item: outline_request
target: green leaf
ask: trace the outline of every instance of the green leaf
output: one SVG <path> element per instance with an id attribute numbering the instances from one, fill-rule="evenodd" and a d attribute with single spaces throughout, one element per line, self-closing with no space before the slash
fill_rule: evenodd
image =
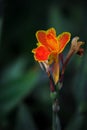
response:
<path id="1" fill-rule="evenodd" d="M 26 108 L 28 107 L 23 104 L 20 104 L 19 107 L 18 112 L 17 110 L 16 121 L 14 130 L 36 130 L 36 127 L 31 114 L 30 113 L 28 108 Z"/>
<path id="2" fill-rule="evenodd" d="M 16 80 L 14 80 L 2 85 L 0 88 L 0 115 L 2 115 L 2 116 L 6 114 L 21 101 L 24 97 L 28 95 L 32 92 L 36 85 L 39 80 L 39 74 L 38 70 L 33 69 L 32 71 L 32 68 L 29 72 L 20 78 L 19 78 Z"/>
<path id="3" fill-rule="evenodd" d="M 81 57 L 82 59 L 81 60 L 81 64 L 75 63 L 78 64 L 76 74 L 73 80 L 73 88 L 72 86 L 73 93 L 77 102 L 78 105 L 86 100 L 87 100 L 86 91 L 85 92 L 86 88 L 87 76 L 87 59 L 86 61 L 87 53 L 85 56 Z"/>
<path id="4" fill-rule="evenodd" d="M 65 130 L 80 130 L 82 126 L 83 123 L 84 115 L 82 114 L 78 111 L 76 111 L 76 112 L 70 121 L 70 122 L 66 128 Z"/>

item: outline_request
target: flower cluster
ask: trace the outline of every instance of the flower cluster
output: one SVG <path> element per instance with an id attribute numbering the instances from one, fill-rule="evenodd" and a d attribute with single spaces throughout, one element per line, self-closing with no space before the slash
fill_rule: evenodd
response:
<path id="1" fill-rule="evenodd" d="M 56 30 L 53 28 L 51 28 L 46 31 L 42 30 L 37 31 L 36 34 L 37 42 L 38 40 L 37 47 L 31 51 L 34 53 L 34 57 L 36 61 L 40 64 L 43 69 L 44 67 L 49 76 L 51 74 L 55 85 L 57 84 L 60 78 L 60 62 L 62 59 L 61 55 L 63 51 L 67 44 L 68 43 L 69 43 L 71 36 L 72 35 L 68 32 L 64 32 L 60 34 L 57 37 L 56 34 Z M 65 69 L 66 65 L 73 54 L 78 53 L 80 55 L 84 54 L 83 53 L 83 49 L 79 47 L 84 43 L 80 41 L 78 41 L 79 37 L 74 37 L 76 38 L 73 38 L 71 43 L 71 47 L 68 54 L 67 55 L 65 60 L 63 64 L 62 75 L 64 74 Z"/>

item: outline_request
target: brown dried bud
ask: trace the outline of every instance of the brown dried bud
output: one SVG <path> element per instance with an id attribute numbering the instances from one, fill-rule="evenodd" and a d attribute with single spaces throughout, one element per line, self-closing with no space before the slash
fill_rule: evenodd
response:
<path id="1" fill-rule="evenodd" d="M 77 36 L 73 38 L 71 42 L 71 49 L 69 49 L 75 53 L 77 53 L 81 55 L 83 54 L 84 49 L 83 49 L 79 47 L 85 43 L 81 41 L 77 41 L 79 40 L 79 37 Z"/>
<path id="2" fill-rule="evenodd" d="M 79 48 L 79 51 L 77 53 L 78 55 L 83 56 L 84 50 L 83 48 Z"/>
<path id="3" fill-rule="evenodd" d="M 72 56 L 77 53 L 78 55 L 82 56 L 84 51 L 84 49 L 80 47 L 80 46 L 84 44 L 85 43 L 81 41 L 77 41 L 79 40 L 79 37 L 77 36 L 73 38 L 71 42 L 71 47 L 67 55 L 63 64 L 61 75 L 64 75 L 65 70 L 68 63 Z M 60 80 L 62 78 L 61 76 Z"/>

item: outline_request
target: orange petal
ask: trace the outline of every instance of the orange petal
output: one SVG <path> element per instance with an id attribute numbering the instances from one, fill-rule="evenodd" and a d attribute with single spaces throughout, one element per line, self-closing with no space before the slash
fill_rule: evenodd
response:
<path id="1" fill-rule="evenodd" d="M 36 32 L 36 36 L 38 41 L 39 42 L 43 45 L 47 47 L 50 51 L 55 50 L 55 51 L 59 49 L 58 46 L 58 42 L 56 36 L 56 32 L 54 28 L 51 28 L 46 31 L 42 30 Z"/>
<path id="2" fill-rule="evenodd" d="M 58 41 L 57 40 L 56 35 L 55 37 L 52 33 L 48 33 L 46 37 L 47 39 L 48 44 L 47 47 L 50 47 L 48 48 L 52 51 L 58 51 L 59 49 Z"/>
<path id="3" fill-rule="evenodd" d="M 51 28 L 47 30 L 47 33 L 49 33 L 55 36 L 56 38 L 56 32 L 54 28 Z"/>
<path id="4" fill-rule="evenodd" d="M 45 61 L 46 59 L 47 61 L 50 54 L 50 51 L 44 46 L 41 46 L 37 47 L 37 48 L 32 50 L 33 54 L 34 52 L 34 57 L 36 61 L 41 62 Z"/>
<path id="5" fill-rule="evenodd" d="M 36 32 L 36 37 L 39 43 L 40 43 L 45 46 L 48 44 L 46 38 L 46 31 L 42 30 Z"/>
<path id="6" fill-rule="evenodd" d="M 47 30 L 47 38 L 48 46 L 49 46 L 51 50 L 53 50 L 57 51 L 59 49 L 58 42 L 56 36 L 56 32 L 54 28 L 51 28 Z"/>
<path id="7" fill-rule="evenodd" d="M 61 53 L 64 49 L 67 44 L 70 40 L 71 34 L 68 32 L 64 32 L 57 37 L 59 45 L 59 53 Z"/>

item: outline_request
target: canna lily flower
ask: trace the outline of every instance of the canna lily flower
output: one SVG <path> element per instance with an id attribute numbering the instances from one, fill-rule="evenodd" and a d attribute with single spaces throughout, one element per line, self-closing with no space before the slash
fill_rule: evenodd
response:
<path id="1" fill-rule="evenodd" d="M 42 63 L 49 68 L 49 66 L 53 64 L 52 73 L 53 78 L 55 85 L 58 82 L 59 78 L 59 67 L 60 69 L 59 65 L 60 61 L 59 60 L 59 54 L 62 53 L 62 52 L 67 44 L 70 40 L 71 34 L 68 32 L 64 32 L 60 34 L 57 36 L 56 37 L 56 32 L 54 28 L 49 28 L 51 29 L 46 30 L 48 31 L 40 30 L 36 32 L 36 37 L 38 42 L 37 44 L 37 48 L 33 49 L 32 52 L 34 53 L 34 57 L 36 61 L 37 61 L 41 64 Z"/>

